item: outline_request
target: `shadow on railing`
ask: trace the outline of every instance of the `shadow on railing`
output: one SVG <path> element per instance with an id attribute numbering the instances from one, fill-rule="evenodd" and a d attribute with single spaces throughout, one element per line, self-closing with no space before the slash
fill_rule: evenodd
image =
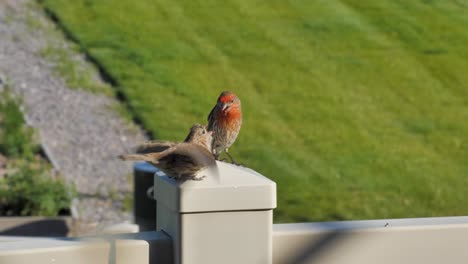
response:
<path id="1" fill-rule="evenodd" d="M 68 217 L 49 219 L 51 218 L 37 217 L 2 217 L 0 220 L 0 236 L 24 236 L 47 237 L 62 237 L 67 236 L 69 231 L 69 227 L 67 222 L 70 221 Z"/>
<path id="2" fill-rule="evenodd" d="M 293 264 L 308 263 L 317 263 L 317 261 L 323 253 L 332 250 L 337 243 L 346 236 L 346 232 L 332 231 L 322 235 L 317 239 L 305 239 L 305 241 L 302 239 L 297 240 L 291 237 L 289 237 L 285 242 L 280 240 L 285 238 L 275 237 L 275 227 L 274 225 L 273 246 L 273 263 L 289 263 Z M 290 248 L 292 245 L 296 245 L 294 249 Z"/>

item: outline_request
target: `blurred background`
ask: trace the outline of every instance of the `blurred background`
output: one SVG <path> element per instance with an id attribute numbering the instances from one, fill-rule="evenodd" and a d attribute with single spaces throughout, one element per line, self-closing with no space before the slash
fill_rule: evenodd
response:
<path id="1" fill-rule="evenodd" d="M 327 1 L 248 1 L 82 0 L 23 0 L 3 5 L 3 25 L 22 23 L 32 37 L 16 36 L 16 43 L 30 43 L 45 38 L 40 49 L 34 51 L 35 59 L 47 61 L 37 67 L 51 68 L 51 76 L 61 79 L 67 88 L 94 97 L 110 98 L 112 103 L 97 102 L 122 120 L 103 127 L 125 126 L 125 136 L 118 134 L 119 147 L 110 152 L 126 151 L 143 139 L 183 140 L 192 123 L 204 123 L 220 92 L 224 90 L 233 90 L 242 100 L 243 126 L 236 142 L 229 150 L 236 160 L 275 181 L 278 189 L 278 206 L 274 215 L 275 223 L 292 222 L 466 215 L 468 211 L 468 59 L 468 2 L 462 0 L 444 1 L 353 0 Z M 114 173 L 101 173 L 88 180 L 73 161 L 69 166 L 77 176 L 67 177 L 68 171 L 52 165 L 75 190 L 73 196 L 81 202 L 91 184 L 91 194 L 108 200 L 111 210 L 131 211 L 131 169 L 128 165 Z M 0 111 L 0 152 L 4 159 L 25 159 L 11 150 L 27 139 L 5 142 L 8 116 L 4 106 Z M 107 130 L 83 132 L 88 137 L 96 137 L 95 152 L 108 151 Z M 9 85 L 19 105 L 28 104 L 28 94 L 19 82 L 11 81 Z M 32 153 L 54 161 L 52 146 L 42 151 L 32 149 Z M 83 124 L 97 113 L 92 111 L 89 117 L 62 117 L 65 121 Z M 3 80 L 12 79 L 11 66 L 0 68 Z M 0 180 L 0 193 L 12 192 L 5 177 Z M 98 167 L 111 160 L 111 153 L 100 160 L 100 165 L 89 164 L 88 169 Z M 37 144 L 44 146 L 45 132 L 39 132 Z M 68 140 L 70 150 L 83 142 Z M 93 216 L 88 222 L 95 225 L 103 220 Z M 91 125 L 103 122 L 90 120 Z M 116 174 L 122 174 L 116 183 Z"/>

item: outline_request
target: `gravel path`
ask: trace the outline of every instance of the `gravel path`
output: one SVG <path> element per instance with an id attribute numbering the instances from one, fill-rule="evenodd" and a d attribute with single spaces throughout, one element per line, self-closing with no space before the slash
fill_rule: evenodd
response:
<path id="1" fill-rule="evenodd" d="M 64 38 L 52 39 L 39 28 L 31 26 L 31 21 L 50 28 L 54 27 L 40 10 L 35 7 L 33 0 L 2 0 L 0 6 L 0 82 L 8 83 L 15 93 L 23 98 L 25 115 L 29 124 L 38 130 L 42 146 L 57 171 L 69 181 L 74 183 L 81 195 L 73 204 L 72 211 L 73 217 L 77 220 L 74 234 L 92 233 L 103 226 L 132 219 L 129 212 L 123 212 L 123 201 L 125 194 L 131 193 L 131 182 L 132 164 L 123 162 L 117 159 L 117 155 L 128 151 L 137 142 L 144 140 L 143 134 L 134 126 L 111 110 L 116 100 L 107 96 L 94 94 L 80 90 L 67 88 L 65 82 L 53 72 L 52 63 L 38 54 L 52 42 L 62 42 L 66 46 Z"/>

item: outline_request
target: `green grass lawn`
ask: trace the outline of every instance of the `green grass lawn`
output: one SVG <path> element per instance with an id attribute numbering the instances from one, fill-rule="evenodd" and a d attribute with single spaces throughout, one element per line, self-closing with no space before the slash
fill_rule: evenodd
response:
<path id="1" fill-rule="evenodd" d="M 43 6 L 56 16 L 65 29 L 91 57 L 97 60 L 117 83 L 117 88 L 125 95 L 132 112 L 159 139 L 182 140 L 193 122 L 204 122 L 219 93 L 226 89 L 235 91 L 242 99 L 244 118 L 243 127 L 237 141 L 230 150 L 239 161 L 276 181 L 278 185 L 278 207 L 275 211 L 275 222 L 434 216 L 468 214 L 468 53 L 468 1 L 373 1 L 369 0 L 315 1 L 240 1 L 98 0 L 41 0 Z"/>

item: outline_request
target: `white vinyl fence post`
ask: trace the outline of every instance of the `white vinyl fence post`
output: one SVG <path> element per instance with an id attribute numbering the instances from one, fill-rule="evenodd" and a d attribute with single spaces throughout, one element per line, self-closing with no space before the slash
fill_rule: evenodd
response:
<path id="1" fill-rule="evenodd" d="M 165 176 L 161 176 L 156 173 L 154 183 L 154 194 L 157 201 L 157 230 L 162 230 L 172 237 L 176 264 L 201 263 L 205 264 L 252 263 L 272 263 L 272 211 L 276 206 L 276 184 L 272 181 L 250 169 L 217 161 L 219 173 L 207 172 L 207 177 L 200 181 L 187 181 L 180 183 Z"/>

